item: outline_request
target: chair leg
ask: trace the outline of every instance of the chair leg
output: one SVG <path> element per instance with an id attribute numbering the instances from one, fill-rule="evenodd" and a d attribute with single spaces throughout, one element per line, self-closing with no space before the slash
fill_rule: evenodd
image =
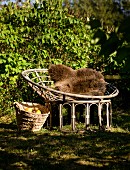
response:
<path id="1" fill-rule="evenodd" d="M 99 129 L 103 128 L 102 127 L 102 115 L 101 117 L 102 106 L 100 102 L 98 104 L 98 112 L 99 124 Z"/>
<path id="2" fill-rule="evenodd" d="M 110 126 L 110 122 L 109 119 L 110 121 L 109 114 L 110 116 L 109 109 L 109 103 L 107 103 L 106 106 L 106 117 L 107 123 L 106 127 L 108 130 Z"/>
<path id="3" fill-rule="evenodd" d="M 75 118 L 76 120 L 75 113 L 75 105 L 76 104 L 72 103 L 71 110 L 71 119 L 72 131 L 75 131 Z"/>
<path id="4" fill-rule="evenodd" d="M 87 105 L 85 108 L 85 125 L 86 129 L 89 129 L 90 123 L 90 110 L 88 102 Z"/>
<path id="5" fill-rule="evenodd" d="M 60 123 L 59 127 L 60 125 L 60 130 L 62 130 L 63 125 L 63 121 L 62 108 L 62 104 L 59 104 L 59 123 L 60 121 L 59 125 Z"/>
<path id="6" fill-rule="evenodd" d="M 112 103 L 110 101 L 110 128 L 112 125 Z"/>

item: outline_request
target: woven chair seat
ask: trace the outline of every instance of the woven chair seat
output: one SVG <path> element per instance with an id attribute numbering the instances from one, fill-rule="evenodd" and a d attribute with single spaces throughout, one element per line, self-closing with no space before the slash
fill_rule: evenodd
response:
<path id="1" fill-rule="evenodd" d="M 49 74 L 48 76 L 48 69 L 30 69 L 22 72 L 22 75 L 24 78 L 33 89 L 41 96 L 47 101 L 53 102 L 54 101 L 61 101 L 82 100 L 86 100 L 109 99 L 114 97 L 118 95 L 119 92 L 117 88 L 114 86 L 108 83 L 107 86 L 106 90 L 105 95 L 101 96 L 95 96 L 89 95 L 77 94 L 67 93 L 60 91 L 54 89 L 54 83 L 55 82 L 51 81 Z"/>

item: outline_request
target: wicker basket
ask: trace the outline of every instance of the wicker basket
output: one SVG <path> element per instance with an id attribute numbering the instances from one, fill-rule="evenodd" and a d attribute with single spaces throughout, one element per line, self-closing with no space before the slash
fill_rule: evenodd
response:
<path id="1" fill-rule="evenodd" d="M 17 126 L 19 131 L 23 130 L 36 131 L 40 130 L 44 124 L 48 117 L 50 113 L 49 108 L 46 106 L 41 105 L 37 103 L 24 102 L 18 103 L 20 102 L 15 102 L 14 104 L 16 111 L 16 116 Z M 32 111 L 36 108 L 37 108 L 38 112 L 40 109 L 40 114 L 39 114 L 35 112 Z M 26 108 L 28 108 L 28 112 L 27 110 Z"/>

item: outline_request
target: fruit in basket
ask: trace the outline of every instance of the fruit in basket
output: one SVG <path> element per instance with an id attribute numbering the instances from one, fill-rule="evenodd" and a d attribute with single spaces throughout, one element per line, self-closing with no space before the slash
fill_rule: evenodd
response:
<path id="1" fill-rule="evenodd" d="M 37 109 L 36 114 L 41 114 L 41 112 L 42 111 L 38 110 Z"/>
<path id="2" fill-rule="evenodd" d="M 41 114 L 41 112 L 38 107 L 34 107 L 33 109 L 33 113 L 40 114 Z"/>
<path id="3" fill-rule="evenodd" d="M 32 113 L 33 109 L 34 108 L 29 107 L 25 107 L 24 110 L 27 112 Z"/>

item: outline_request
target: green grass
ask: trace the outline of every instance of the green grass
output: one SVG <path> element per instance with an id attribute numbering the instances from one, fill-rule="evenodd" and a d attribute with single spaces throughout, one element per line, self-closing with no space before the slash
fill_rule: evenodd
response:
<path id="1" fill-rule="evenodd" d="M 12 124 L 8 119 L 8 123 L 3 118 L 0 124 L 0 170 L 52 170 L 50 169 L 57 170 L 94 170 L 98 169 L 113 170 L 125 170 L 130 169 L 130 114 L 126 113 L 119 111 L 121 112 L 116 112 L 113 116 L 113 126 L 110 131 L 99 131 L 97 127 L 92 131 L 71 132 L 59 132 L 56 127 L 54 130 L 50 131 L 44 128 L 37 132 L 24 132 L 18 133 L 15 123 Z"/>

